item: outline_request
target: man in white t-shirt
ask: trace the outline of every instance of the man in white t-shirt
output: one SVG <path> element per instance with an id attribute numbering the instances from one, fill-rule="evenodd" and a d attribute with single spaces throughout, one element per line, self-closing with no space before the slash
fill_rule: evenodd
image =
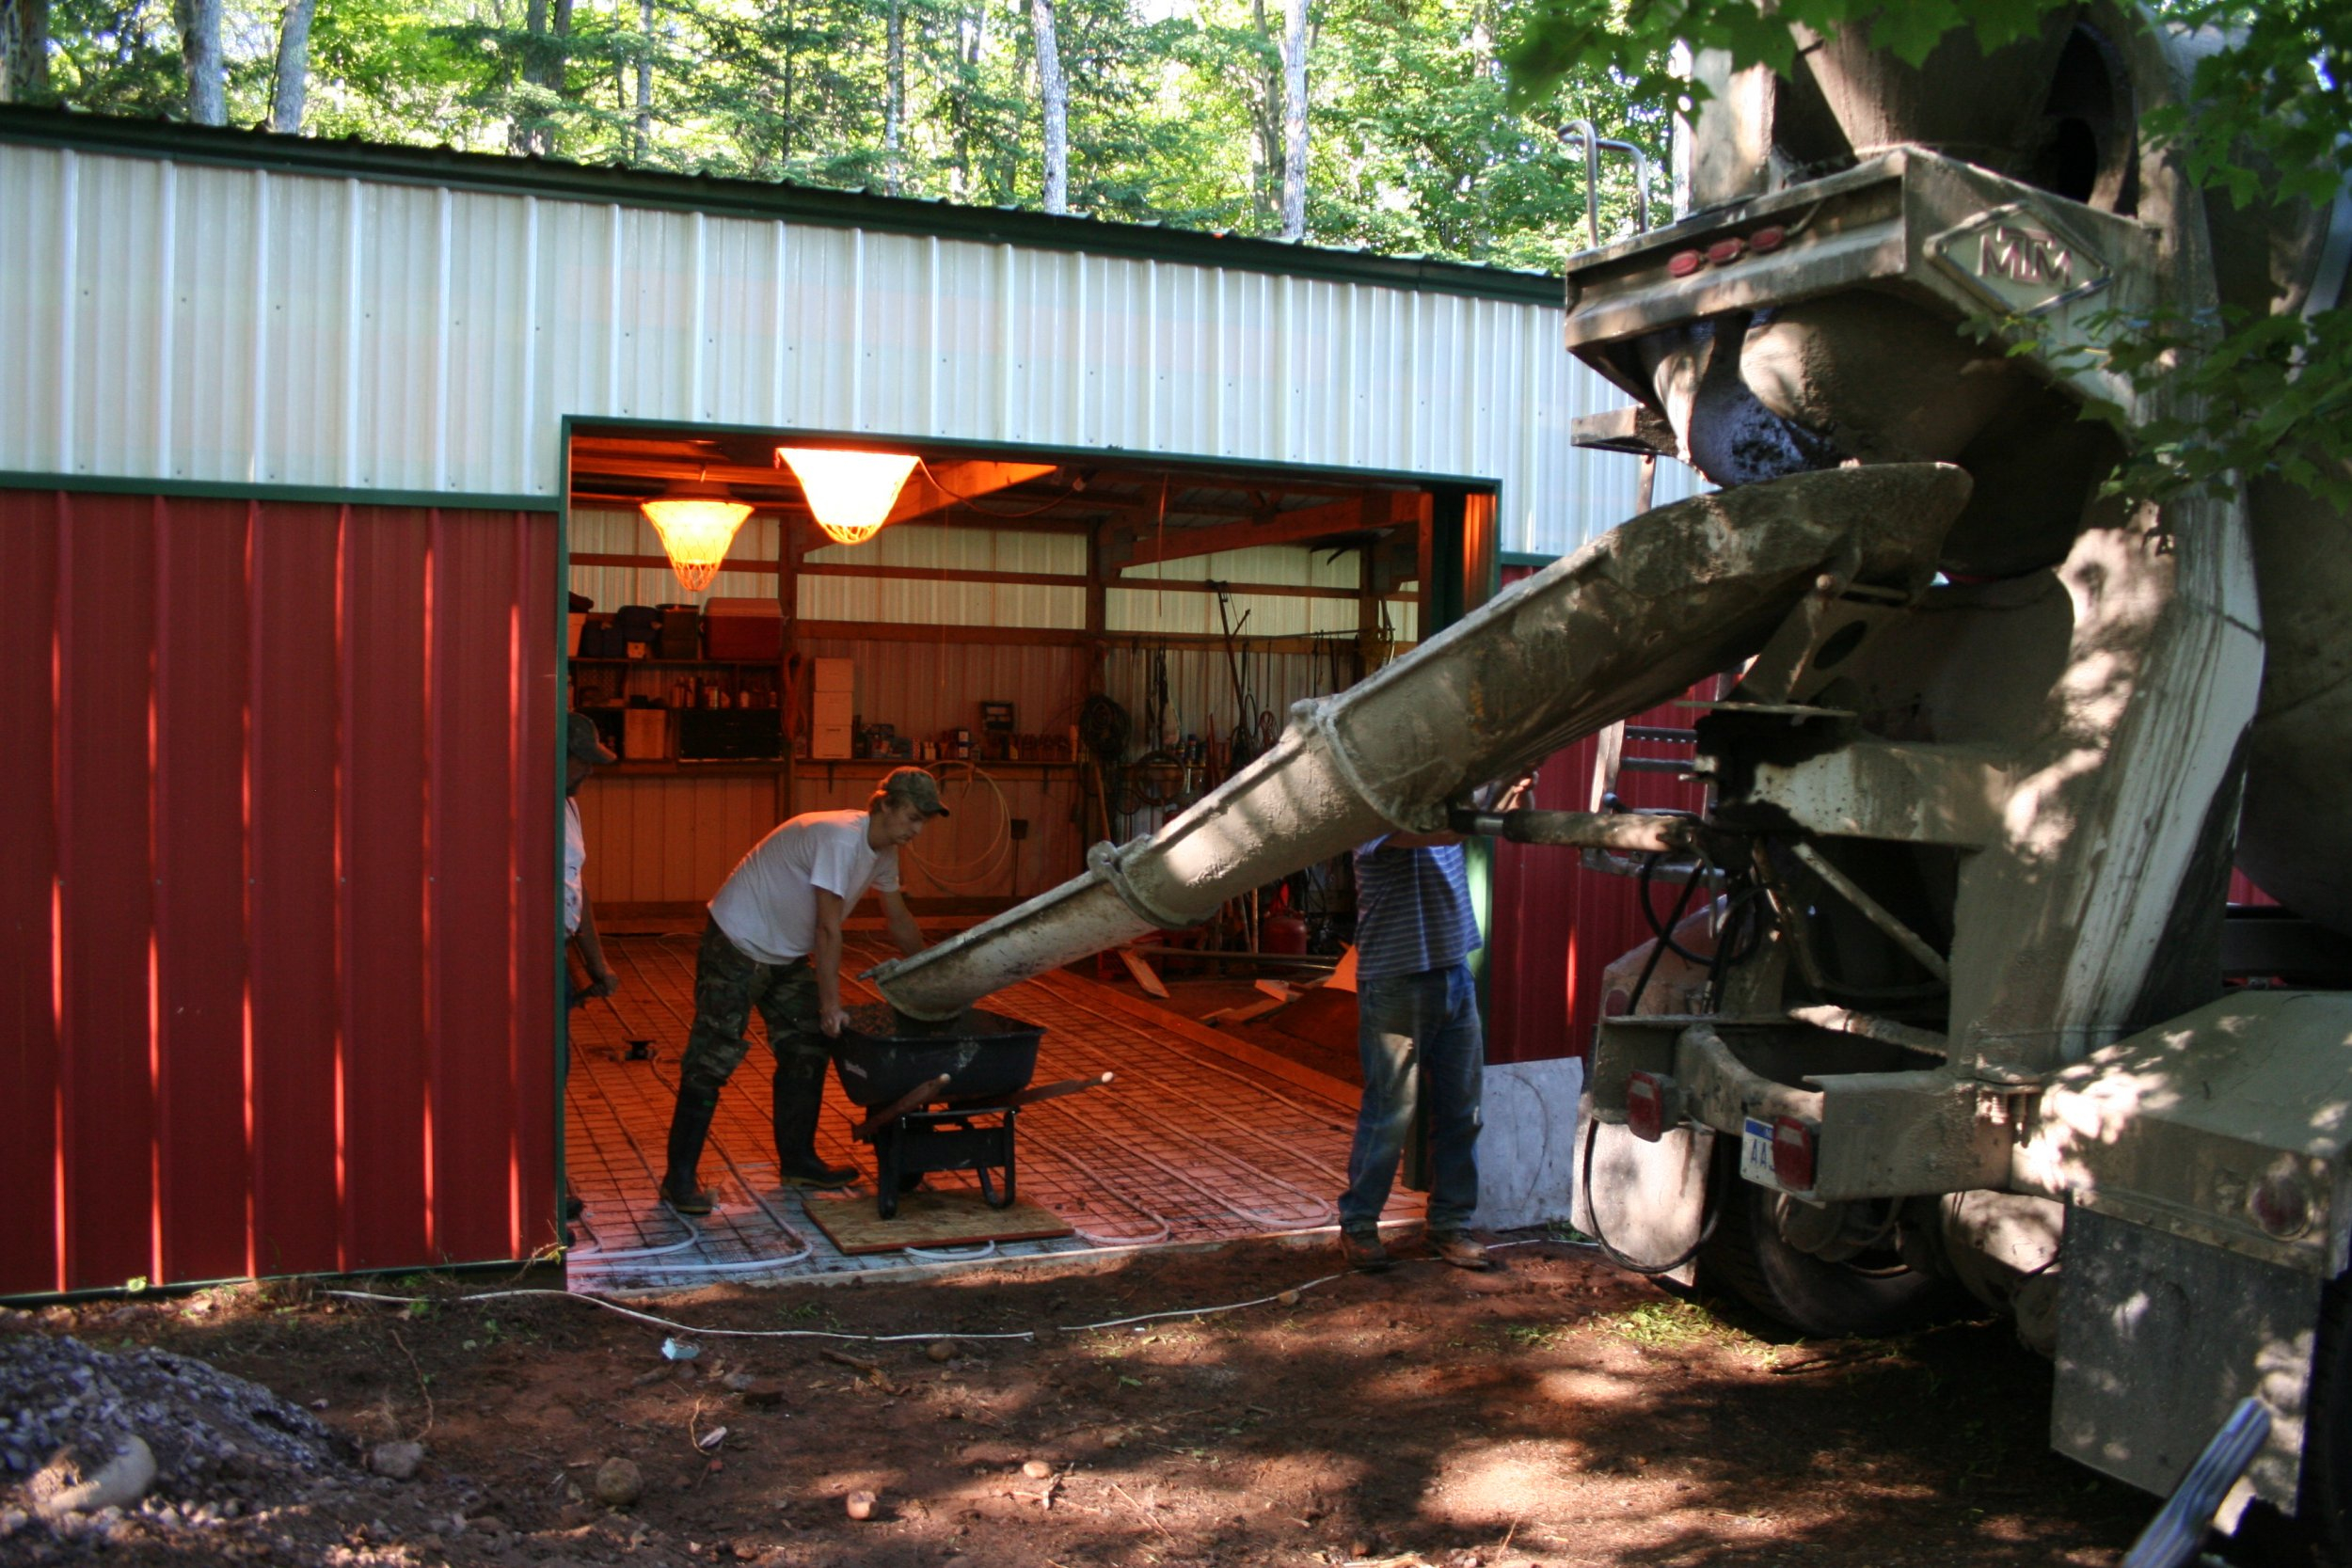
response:
<path id="1" fill-rule="evenodd" d="M 815 1151 L 815 1138 L 831 1039 L 848 1022 L 839 995 L 843 917 L 871 887 L 880 896 L 891 938 L 904 956 L 921 952 L 926 945 L 899 891 L 898 848 L 917 837 L 931 817 L 947 815 L 930 773 L 900 767 L 882 780 L 865 809 L 803 814 L 775 828 L 739 863 L 712 900 L 697 959 L 694 1022 L 681 1069 L 660 1197 L 673 1211 L 690 1216 L 710 1213 L 714 1196 L 699 1183 L 697 1166 L 722 1088 L 749 1049 L 743 1031 L 755 1006 L 765 1020 L 775 1062 L 771 1108 L 780 1170 L 787 1185 L 840 1186 L 857 1178 L 855 1166 L 827 1166 Z"/>
<path id="2" fill-rule="evenodd" d="M 591 998 L 612 995 L 619 982 L 605 959 L 594 920 L 593 906 L 584 894 L 585 839 L 576 795 L 596 767 L 614 764 L 618 755 L 603 745 L 592 718 L 576 710 L 566 716 L 567 728 L 564 872 L 564 924 L 567 942 L 578 955 L 589 981 L 584 987 L 567 974 L 567 1001 L 573 1007 Z"/>

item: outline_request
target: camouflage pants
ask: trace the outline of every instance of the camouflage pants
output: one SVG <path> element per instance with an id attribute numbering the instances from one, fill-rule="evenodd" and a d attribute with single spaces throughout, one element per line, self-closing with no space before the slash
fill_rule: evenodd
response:
<path id="1" fill-rule="evenodd" d="M 823 1071 L 830 1057 L 830 1042 L 819 1028 L 818 987 L 812 966 L 806 957 L 785 965 L 761 964 L 743 954 L 713 921 L 707 921 L 698 952 L 695 983 L 696 1014 L 680 1071 L 680 1098 L 715 1105 L 722 1087 L 740 1064 L 750 1046 L 744 1032 L 755 1006 L 766 1023 L 778 1078 L 809 1085 L 820 1091 Z"/>

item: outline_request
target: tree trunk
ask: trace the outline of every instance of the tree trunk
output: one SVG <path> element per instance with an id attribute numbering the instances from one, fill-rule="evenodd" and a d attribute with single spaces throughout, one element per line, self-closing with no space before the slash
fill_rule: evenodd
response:
<path id="1" fill-rule="evenodd" d="M 308 59 L 315 0 L 288 0 L 282 14 L 273 88 L 270 128 L 281 134 L 299 135 L 307 95 Z"/>
<path id="2" fill-rule="evenodd" d="M 1296 241 L 1305 237 L 1308 141 L 1307 79 L 1307 0 L 1287 0 L 1287 23 L 1284 45 L 1282 235 Z"/>
<path id="3" fill-rule="evenodd" d="M 1043 209 L 1049 214 L 1067 213 L 1067 139 L 1068 90 L 1058 54 L 1053 0 L 1031 0 L 1031 5 L 1044 125 Z"/>
<path id="4" fill-rule="evenodd" d="M 529 89 L 542 85 L 548 24 L 548 0 L 528 0 L 525 27 L 516 73 L 524 91 L 510 98 L 509 150 L 525 154 L 536 149 L 537 135 L 533 122 L 537 118 L 537 105 Z"/>
<path id="5" fill-rule="evenodd" d="M 637 66 L 636 82 L 635 162 L 643 164 L 649 158 L 652 122 L 652 53 L 655 18 L 655 0 L 640 0 L 641 51 Z"/>
<path id="6" fill-rule="evenodd" d="M 1282 210 L 1281 189 L 1284 157 L 1280 106 L 1283 101 L 1282 72 L 1271 65 L 1258 71 L 1248 99 L 1257 141 L 1256 182 L 1252 201 L 1263 219 L 1273 220 Z M 1262 48 L 1262 61 L 1279 61 L 1281 55 L 1280 43 L 1269 25 L 1263 0 L 1252 0 L 1252 17 Z"/>
<path id="7" fill-rule="evenodd" d="M 0 103 L 46 103 L 52 97 L 47 56 L 50 33 L 50 0 L 0 0 Z"/>
<path id="8" fill-rule="evenodd" d="M 899 195 L 902 180 L 902 160 L 901 150 L 905 107 L 904 0 L 889 0 L 886 28 L 886 87 L 884 138 L 884 188 L 889 195 Z"/>
<path id="9" fill-rule="evenodd" d="M 226 124 L 225 76 L 220 43 L 221 0 L 178 0 L 175 8 L 187 80 L 187 111 L 192 122 L 207 125 Z"/>
<path id="10" fill-rule="evenodd" d="M 787 0 L 785 11 L 784 41 L 781 78 L 781 111 L 777 118 L 781 130 L 780 156 L 785 176 L 789 178 L 796 126 L 794 119 L 798 36 L 796 4 Z"/>
<path id="11" fill-rule="evenodd" d="M 553 15 L 552 40 L 548 65 L 547 87 L 553 101 L 562 102 L 569 98 L 568 67 L 574 0 L 556 0 Z M 540 151 L 551 157 L 557 150 L 557 127 L 551 122 L 542 130 Z"/>
<path id="12" fill-rule="evenodd" d="M 950 190 L 958 200 L 971 199 L 977 187 L 973 163 L 975 119 L 973 112 L 973 90 L 985 43 L 986 11 L 984 4 L 974 14 L 958 18 L 958 57 L 961 65 L 951 99 L 955 156 Z"/>

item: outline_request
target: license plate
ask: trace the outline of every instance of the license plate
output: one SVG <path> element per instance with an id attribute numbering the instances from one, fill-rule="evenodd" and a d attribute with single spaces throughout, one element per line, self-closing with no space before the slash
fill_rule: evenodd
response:
<path id="1" fill-rule="evenodd" d="M 1747 1117 L 1743 1121 L 1740 1148 L 1740 1174 L 1745 1180 L 1775 1191 L 1786 1191 L 1775 1177 L 1773 1162 L 1773 1128 L 1772 1123 Z"/>

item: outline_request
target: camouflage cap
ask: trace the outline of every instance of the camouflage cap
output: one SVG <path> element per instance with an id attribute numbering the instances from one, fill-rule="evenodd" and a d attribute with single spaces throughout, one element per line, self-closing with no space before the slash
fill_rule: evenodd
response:
<path id="1" fill-rule="evenodd" d="M 567 755 L 596 766 L 612 765 L 619 760 L 616 754 L 603 744 L 594 720 L 584 712 L 573 711 L 567 715 Z"/>
<path id="2" fill-rule="evenodd" d="M 903 767 L 894 769 L 879 783 L 877 789 L 886 797 L 916 806 L 927 817 L 949 815 L 947 808 L 942 803 L 937 782 L 931 774 L 919 768 Z"/>

